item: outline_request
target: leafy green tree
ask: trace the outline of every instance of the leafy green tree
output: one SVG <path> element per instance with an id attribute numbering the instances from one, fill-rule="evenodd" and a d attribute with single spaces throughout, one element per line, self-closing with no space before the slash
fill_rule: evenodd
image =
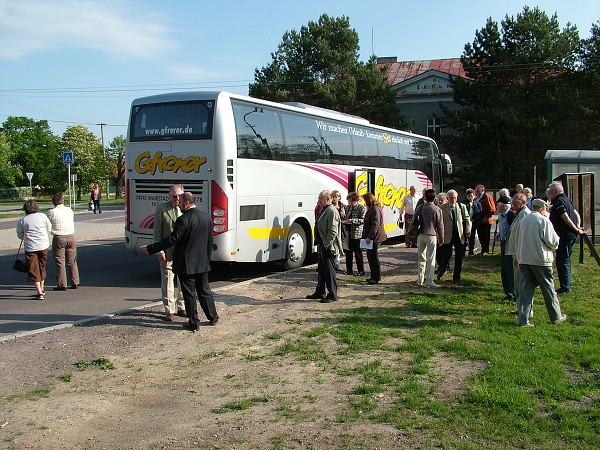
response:
<path id="1" fill-rule="evenodd" d="M 125 174 L 125 156 L 126 140 L 123 135 L 119 135 L 114 137 L 106 151 L 108 162 L 108 167 L 109 173 L 113 180 L 116 187 L 116 198 L 123 198 L 123 190 Z"/>
<path id="2" fill-rule="evenodd" d="M 332 18 L 324 13 L 317 22 L 311 21 L 299 31 L 294 30 L 285 32 L 276 52 L 271 54 L 272 62 L 261 69 L 255 69 L 255 82 L 249 85 L 249 95 L 264 99 L 281 102 L 300 102 L 364 117 L 375 123 L 398 128 L 406 126 L 395 104 L 395 97 L 389 88 L 385 74 L 376 66 L 376 57 L 371 57 L 367 63 L 358 61 L 359 41 L 357 32 L 351 28 L 348 17 Z"/>
<path id="3" fill-rule="evenodd" d="M 583 41 L 582 52 L 582 68 L 580 80 L 580 88 L 582 104 L 582 109 L 580 118 L 583 119 L 585 128 L 590 135 L 589 144 L 589 149 L 600 149 L 600 89 L 598 88 L 600 85 L 600 20 L 591 26 L 591 37 Z"/>
<path id="4" fill-rule="evenodd" d="M 102 145 L 99 139 L 83 125 L 68 126 L 59 141 L 59 148 L 61 153 L 69 151 L 73 152 L 74 162 L 71 169 L 71 174 L 77 174 L 76 188 L 78 201 L 82 199 L 82 192 L 90 191 L 95 183 L 101 184 L 106 177 L 106 173 Z M 58 167 L 58 172 L 62 172 L 64 181 L 63 190 L 66 186 L 67 174 L 67 168 L 62 165 L 62 158 Z"/>
<path id="5" fill-rule="evenodd" d="M 3 132 L 0 132 L 0 187 L 17 187 L 17 180 L 21 178 L 23 171 L 19 164 L 15 163 L 16 159 L 13 151 L 8 140 Z"/>
<path id="6" fill-rule="evenodd" d="M 26 176 L 26 172 L 34 173 L 32 184 L 41 186 L 46 191 L 52 188 L 54 181 L 52 175 L 52 166 L 57 153 L 56 137 L 51 132 L 46 120 L 37 121 L 24 117 L 14 117 L 10 116 L 2 125 L 4 134 L 11 147 L 10 162 L 14 167 L 20 166 L 21 172 L 15 175 L 15 184 L 22 186 L 28 185 L 29 181 Z"/>
<path id="7" fill-rule="evenodd" d="M 459 133 L 446 139 L 448 147 L 467 164 L 474 166 L 472 183 L 479 181 L 491 182 L 495 186 L 526 182 L 532 179 L 533 166 L 537 166 L 542 175 L 546 168 L 544 157 L 546 150 L 553 148 L 575 148 L 584 146 L 576 132 L 577 98 L 571 78 L 577 67 L 580 42 L 577 28 L 569 24 L 561 31 L 556 14 L 550 17 L 538 8 L 525 7 L 516 17 L 506 16 L 500 26 L 489 17 L 485 27 L 477 31 L 473 42 L 466 44 L 461 60 L 469 80 L 452 77 L 455 101 L 464 108 L 458 111 L 450 111 L 444 108 L 444 122 Z"/>

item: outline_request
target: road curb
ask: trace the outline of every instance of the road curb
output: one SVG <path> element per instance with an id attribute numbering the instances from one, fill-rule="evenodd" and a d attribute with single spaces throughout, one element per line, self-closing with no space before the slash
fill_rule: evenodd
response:
<path id="1" fill-rule="evenodd" d="M 103 319 L 125 314 L 132 311 L 148 309 L 156 306 L 163 305 L 162 300 L 129 308 L 84 319 L 69 323 L 60 324 L 48 327 L 16 333 L 0 337 L 0 343 L 51 331 L 63 329 Z M 285 274 L 292 274 L 299 271 L 316 268 L 318 264 L 313 264 L 304 266 L 292 270 L 270 274 L 260 277 L 251 279 L 212 289 L 213 292 L 225 291 L 232 288 L 246 285 L 257 281 L 275 278 Z M 404 244 L 400 243 L 386 246 L 385 249 L 394 249 L 398 247 L 404 246 Z"/>

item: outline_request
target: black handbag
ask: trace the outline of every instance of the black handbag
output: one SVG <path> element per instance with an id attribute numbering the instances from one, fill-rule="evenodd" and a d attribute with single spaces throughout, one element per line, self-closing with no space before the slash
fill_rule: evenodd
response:
<path id="1" fill-rule="evenodd" d="M 410 228 L 409 233 L 412 237 L 416 238 L 419 234 L 421 230 L 422 223 L 421 222 L 421 206 L 415 211 L 415 215 L 413 217 Z"/>
<path id="2" fill-rule="evenodd" d="M 18 258 L 23 241 L 21 239 L 21 242 L 13 265 L 13 269 L 19 272 L 26 273 L 29 271 L 27 263 Z"/>

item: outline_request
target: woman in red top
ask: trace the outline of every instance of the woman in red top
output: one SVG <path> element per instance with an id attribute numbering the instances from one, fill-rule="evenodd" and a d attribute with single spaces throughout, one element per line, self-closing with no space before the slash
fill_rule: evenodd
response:
<path id="1" fill-rule="evenodd" d="M 101 195 L 101 191 L 97 183 L 95 186 L 93 190 L 91 191 L 91 195 L 90 199 L 93 203 L 94 207 L 94 214 L 96 214 L 96 212 L 101 213 L 100 206 Z"/>

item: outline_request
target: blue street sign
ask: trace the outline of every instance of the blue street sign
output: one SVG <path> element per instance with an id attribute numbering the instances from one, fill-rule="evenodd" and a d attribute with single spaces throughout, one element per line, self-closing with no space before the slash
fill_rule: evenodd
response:
<path id="1" fill-rule="evenodd" d="M 63 159 L 63 164 L 73 164 L 74 161 L 73 152 L 64 152 L 62 153 Z"/>

